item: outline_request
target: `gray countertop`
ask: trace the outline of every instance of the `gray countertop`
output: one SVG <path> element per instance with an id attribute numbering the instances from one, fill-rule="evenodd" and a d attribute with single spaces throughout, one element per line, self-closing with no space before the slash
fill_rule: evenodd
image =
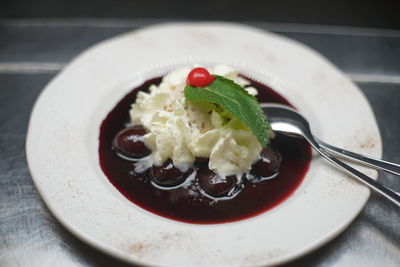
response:
<path id="1" fill-rule="evenodd" d="M 25 141 L 28 121 L 33 104 L 43 88 L 73 57 L 86 48 L 107 38 L 154 23 L 154 21 L 108 21 L 90 20 L 72 21 L 36 20 L 26 21 L 20 20 L 8 21 L 2 20 L 0 24 L 0 266 L 122 266 L 126 264 L 116 260 L 92 248 L 73 236 L 54 219 L 37 193 L 30 176 L 25 157 Z M 317 50 L 331 61 L 356 82 L 371 104 L 380 128 L 383 142 L 383 159 L 400 162 L 400 31 L 320 26 L 273 24 L 251 22 L 250 24 L 297 40 Z M 381 197 L 373 194 L 366 206 L 350 227 L 331 242 L 287 266 L 400 266 L 400 236 L 399 209 Z M 380 173 L 379 180 L 400 191 L 400 178 Z"/>

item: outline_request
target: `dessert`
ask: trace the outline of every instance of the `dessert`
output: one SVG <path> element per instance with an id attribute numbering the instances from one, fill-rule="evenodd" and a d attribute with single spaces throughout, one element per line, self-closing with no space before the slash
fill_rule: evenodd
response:
<path id="1" fill-rule="evenodd" d="M 288 197 L 301 182 L 308 168 L 311 156 L 311 149 L 304 140 L 277 135 L 270 139 L 273 135 L 263 114 L 256 101 L 289 104 L 284 98 L 266 86 L 241 76 L 238 72 L 225 65 L 217 65 L 209 71 L 203 68 L 185 68 L 174 71 L 162 78 L 156 78 L 148 81 L 125 96 L 108 115 L 101 125 L 99 150 L 101 167 L 106 175 L 118 190 L 134 203 L 151 212 L 177 220 L 194 223 L 218 223 L 243 219 L 256 215 L 275 206 Z"/>

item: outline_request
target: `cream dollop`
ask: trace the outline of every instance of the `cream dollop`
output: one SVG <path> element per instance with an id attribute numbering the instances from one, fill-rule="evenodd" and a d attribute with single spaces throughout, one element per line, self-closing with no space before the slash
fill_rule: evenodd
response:
<path id="1" fill-rule="evenodd" d="M 194 162 L 196 157 L 209 157 L 209 168 L 220 175 L 227 175 L 240 174 L 250 170 L 252 165 L 258 158 L 262 148 L 257 139 L 250 130 L 235 129 L 223 124 L 220 115 L 209 106 L 199 106 L 186 101 L 183 94 L 187 76 L 192 68 L 183 68 L 174 71 L 165 76 L 159 86 L 151 85 L 148 93 L 140 91 L 137 96 L 136 102 L 131 106 L 130 115 L 133 124 L 141 124 L 149 131 L 144 137 L 145 143 L 152 151 L 151 155 L 138 164 L 142 168 L 147 168 L 153 164 L 160 165 L 170 158 L 177 167 L 184 171 L 188 169 Z M 257 94 L 257 90 L 249 85 L 247 80 L 239 76 L 239 72 L 226 65 L 218 65 L 208 70 L 211 73 L 226 77 L 245 87 L 248 92 L 253 95 Z"/>

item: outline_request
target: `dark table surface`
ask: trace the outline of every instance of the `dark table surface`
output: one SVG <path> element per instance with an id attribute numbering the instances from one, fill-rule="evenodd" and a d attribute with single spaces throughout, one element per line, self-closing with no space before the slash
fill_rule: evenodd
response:
<path id="1" fill-rule="evenodd" d="M 46 84 L 73 58 L 84 49 L 107 38 L 154 23 L 156 21 L 111 20 L 0 20 L 0 266 L 119 266 L 126 265 L 92 248 L 73 236 L 60 225 L 49 212 L 33 185 L 25 159 L 25 141 L 29 116 L 36 98 Z M 254 22 L 247 23 L 295 39 L 312 47 L 330 60 L 351 78 L 361 89 L 371 104 L 381 131 L 383 146 L 383 159 L 400 162 L 400 31 L 293 24 L 270 24 Z M 299 266 L 400 266 L 400 236 L 399 209 L 378 195 L 373 194 L 366 206 L 351 226 L 329 244 L 288 265 Z M 400 178 L 380 173 L 379 180 L 400 191 Z"/>

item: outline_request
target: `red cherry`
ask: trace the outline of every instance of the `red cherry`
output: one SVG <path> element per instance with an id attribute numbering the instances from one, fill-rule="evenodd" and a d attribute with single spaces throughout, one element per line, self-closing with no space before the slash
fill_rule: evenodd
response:
<path id="1" fill-rule="evenodd" d="M 200 87 L 203 87 L 210 84 L 214 81 L 215 78 L 204 68 L 199 67 L 194 69 L 189 73 L 189 74 L 186 81 L 189 85 Z"/>

